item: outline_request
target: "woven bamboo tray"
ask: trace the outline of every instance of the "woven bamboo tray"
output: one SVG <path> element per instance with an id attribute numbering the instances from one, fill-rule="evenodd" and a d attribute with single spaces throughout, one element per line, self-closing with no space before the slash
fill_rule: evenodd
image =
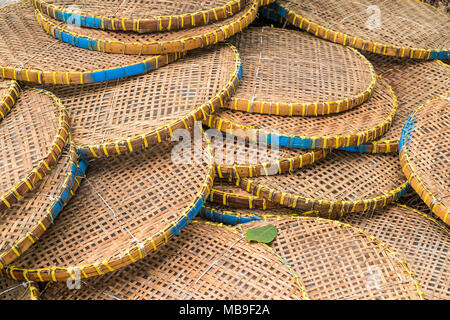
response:
<path id="1" fill-rule="evenodd" d="M 199 49 L 189 53 L 186 58 L 150 73 L 136 77 L 100 84 L 94 84 L 79 86 L 57 86 L 49 87 L 68 108 L 73 116 L 73 140 L 84 157 L 93 158 L 136 151 L 170 139 L 176 129 L 188 129 L 193 127 L 195 121 L 200 121 L 224 103 L 232 96 L 239 81 L 241 70 L 239 55 L 234 47 L 228 44 L 219 44 L 209 48 Z"/>
<path id="2" fill-rule="evenodd" d="M 241 31 L 249 25 L 256 17 L 258 10 L 260 0 L 247 0 L 245 7 L 237 14 L 229 18 L 216 23 L 191 29 L 169 32 L 153 34 L 143 34 L 138 36 L 134 33 L 123 33 L 78 27 L 59 22 L 51 18 L 46 17 L 36 10 L 36 17 L 38 22 L 45 31 L 55 38 L 75 46 L 86 49 L 99 52 L 139 55 L 172 53 L 179 52 L 183 52 L 218 43 Z"/>
<path id="3" fill-rule="evenodd" d="M 158 68 L 179 58 L 182 54 L 168 54 L 144 57 L 137 55 L 126 55 L 117 56 L 111 59 L 111 55 L 101 52 L 90 52 L 56 40 L 43 32 L 36 21 L 32 6 L 26 1 L 9 5 L 0 9 L 0 77 L 43 84 L 78 84 L 100 82 L 141 74 Z"/>
<path id="4" fill-rule="evenodd" d="M 269 200 L 262 198 L 256 197 L 232 183 L 225 180 L 219 179 L 215 179 L 213 186 L 210 193 L 208 197 L 208 202 L 212 203 L 226 207 L 246 209 L 258 209 L 262 210 L 271 209 L 279 206 L 277 204 Z"/>
<path id="5" fill-rule="evenodd" d="M 384 243 L 398 254 L 399 259 L 407 261 L 410 268 L 420 285 L 425 299 L 442 300 L 450 300 L 450 280 L 447 266 L 448 267 L 450 263 L 450 234 L 449 229 L 439 222 L 426 214 L 410 208 L 400 205 L 396 205 L 372 214 L 350 215 L 343 218 L 345 222 L 362 229 L 366 232 L 371 234 Z"/>
<path id="6" fill-rule="evenodd" d="M 400 141 L 400 160 L 402 167 L 404 173 L 412 187 L 432 211 L 435 214 L 446 223 L 450 225 L 449 212 L 450 214 L 450 169 L 449 160 L 450 130 L 450 95 L 444 95 L 428 101 L 421 105 L 410 117 L 404 127 Z"/>
<path id="7" fill-rule="evenodd" d="M 416 278 L 409 268 L 407 262 L 398 259 L 398 255 L 385 244 L 374 237 L 355 227 L 339 222 L 319 218 L 270 216 L 265 218 L 267 222 L 254 222 L 241 225 L 244 231 L 256 227 L 269 224 L 276 226 L 279 234 L 271 244 L 273 251 L 280 255 L 299 277 L 299 281 L 304 285 L 306 293 L 310 299 L 359 300 L 386 299 L 393 300 L 422 299 L 422 293 Z"/>
<path id="8" fill-rule="evenodd" d="M 349 0 L 281 0 L 271 5 L 281 16 L 287 19 L 289 23 L 316 36 L 341 44 L 383 55 L 421 59 L 444 59 L 450 57 L 450 20 L 447 14 L 431 6 L 417 0 L 404 0 L 386 1 L 382 0 L 370 1 L 366 0 L 356 3 Z"/>
<path id="9" fill-rule="evenodd" d="M 257 197 L 264 198 L 286 207 L 307 211 L 319 211 L 321 216 L 325 218 L 334 219 L 347 213 L 371 211 L 381 208 L 396 200 L 408 191 L 409 187 L 403 174 L 396 154 L 380 154 L 356 153 L 341 151 L 335 151 L 321 161 L 290 174 L 284 174 L 276 176 L 263 176 L 249 179 L 244 178 L 237 182 L 239 186 Z"/>
<path id="10" fill-rule="evenodd" d="M 374 90 L 377 77 L 373 68 L 369 61 L 355 49 L 323 41 L 308 34 L 292 30 L 277 29 L 263 26 L 250 28 L 230 39 L 237 48 L 243 62 L 244 75 L 242 82 L 238 88 L 232 104 L 225 104 L 225 107 L 246 112 L 290 116 L 315 116 L 346 111 L 361 104 L 370 98 Z"/>
<path id="11" fill-rule="evenodd" d="M 64 151 L 58 162 L 49 174 L 43 178 L 41 182 L 37 185 L 36 189 L 28 193 L 21 199 L 20 203 L 14 205 L 0 215 L 0 268 L 3 268 L 16 260 L 35 243 L 40 239 L 47 229 L 51 227 L 57 217 L 75 193 L 85 172 L 87 166 L 87 162 L 79 159 L 73 144 L 70 144 Z"/>
<path id="12" fill-rule="evenodd" d="M 8 278 L 38 281 L 65 281 L 69 279 L 83 279 L 98 276 L 113 271 L 142 259 L 163 246 L 181 231 L 199 212 L 210 190 L 213 178 L 213 165 L 190 163 L 177 163 L 171 152 L 179 153 L 171 148 L 178 144 L 173 142 L 158 145 L 153 148 L 109 158 L 103 158 L 90 162 L 86 177 L 80 187 L 77 194 L 70 202 L 56 224 L 44 234 L 41 240 L 12 265 L 0 270 L 0 274 Z M 207 156 L 208 145 L 203 142 L 203 150 Z M 209 154 L 208 161 L 213 162 Z"/>
<path id="13" fill-rule="evenodd" d="M 217 178 L 227 178 L 231 181 L 245 177 L 254 177 L 264 175 L 274 175 L 293 171 L 313 163 L 325 157 L 328 152 L 323 149 L 308 151 L 301 151 L 301 150 L 272 146 L 268 145 L 266 141 L 250 140 L 254 135 L 246 135 L 242 131 L 238 136 L 230 135 L 222 136 L 222 133 L 215 131 L 215 135 L 212 139 L 212 146 L 215 156 L 215 170 Z"/>
<path id="14" fill-rule="evenodd" d="M 370 152 L 374 153 L 395 152 L 399 152 L 399 141 L 403 127 L 410 114 L 421 104 L 441 94 L 448 93 L 450 86 L 450 66 L 440 61 L 420 61 L 390 57 L 367 53 L 366 55 L 373 64 L 378 74 L 383 74 L 384 78 L 392 87 L 397 96 L 399 106 L 392 126 L 388 132 L 379 140 L 355 147 L 345 148 L 351 151 Z"/>
<path id="15" fill-rule="evenodd" d="M 196 299 L 226 300 L 243 299 L 274 299 L 293 300 L 308 298 L 304 295 L 301 285 L 288 265 L 266 245 L 258 243 L 249 244 L 237 229 L 195 220 L 193 224 L 158 252 L 133 265 L 116 272 L 97 278 L 82 281 L 80 290 L 69 290 L 65 284 L 53 283 L 41 295 L 42 300 L 89 300 L 94 299 L 123 300 L 148 299 L 156 300 L 181 299 L 185 300 Z"/>
<path id="16" fill-rule="evenodd" d="M 20 282 L 8 279 L 0 279 L 0 300 L 39 300 L 39 294 L 40 294 L 38 285 L 34 282 L 30 281 Z"/>
<path id="17" fill-rule="evenodd" d="M 221 0 L 217 1 L 205 0 L 191 0 L 179 1 L 171 0 L 149 1 L 127 1 L 125 4 L 123 0 L 80 0 L 76 1 L 68 0 L 31 0 L 36 9 L 54 19 L 90 28 L 114 31 L 132 31 L 140 33 L 173 31 L 205 25 L 219 21 L 232 16 L 240 11 L 245 5 L 245 0 Z"/>
<path id="18" fill-rule="evenodd" d="M 0 152 L 1 156 L 0 169 L 2 176 L 0 187 L 0 213 L 4 212 L 23 197 L 27 192 L 31 191 L 44 176 L 50 172 L 52 167 L 56 164 L 68 139 L 69 131 L 68 115 L 66 110 L 55 96 L 45 90 L 26 87 L 21 94 L 17 102 L 5 119 L 0 122 L 0 132 L 2 139 L 0 143 Z"/>
<path id="19" fill-rule="evenodd" d="M 396 97 L 392 89 L 381 77 L 377 82 L 375 90 L 371 99 L 362 105 L 343 113 L 318 117 L 287 117 L 259 114 L 230 110 L 220 110 L 208 117 L 204 124 L 224 132 L 228 131 L 242 137 L 243 133 L 265 135 L 270 143 L 285 147 L 308 149 L 337 148 L 345 146 L 359 145 L 376 139 L 383 135 L 390 127 L 397 109 L 397 102 Z"/>
<path id="20" fill-rule="evenodd" d="M 0 121 L 5 118 L 11 109 L 15 104 L 19 96 L 21 90 L 20 86 L 16 81 L 12 80 L 8 80 L 0 79 Z"/>

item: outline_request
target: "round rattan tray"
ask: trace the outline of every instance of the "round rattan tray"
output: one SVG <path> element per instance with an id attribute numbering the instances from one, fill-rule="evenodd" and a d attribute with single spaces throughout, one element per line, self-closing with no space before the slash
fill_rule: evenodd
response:
<path id="1" fill-rule="evenodd" d="M 319 218 L 271 216 L 266 218 L 267 222 L 254 222 L 241 225 L 244 231 L 256 227 L 269 224 L 274 225 L 278 231 L 277 238 L 270 244 L 273 251 L 280 255 L 299 277 L 300 282 L 304 285 L 306 293 L 310 299 L 359 300 L 387 299 L 391 300 L 404 299 L 421 299 L 422 295 L 418 282 L 405 261 L 400 260 L 392 250 L 373 236 L 347 224 Z"/>
<path id="2" fill-rule="evenodd" d="M 418 61 L 409 59 L 407 60 L 366 53 L 367 57 L 373 64 L 378 74 L 383 74 L 384 79 L 391 85 L 398 98 L 398 109 L 391 127 L 387 133 L 380 139 L 360 146 L 346 148 L 351 151 L 370 152 L 374 153 L 395 152 L 399 152 L 399 141 L 403 127 L 410 114 L 421 104 L 439 95 L 449 92 L 450 84 L 450 66 L 440 61 Z"/>
<path id="3" fill-rule="evenodd" d="M 26 194 L 19 203 L 14 205 L 0 215 L 0 269 L 12 263 L 16 260 L 35 243 L 39 240 L 46 230 L 51 227 L 55 219 L 75 193 L 85 172 L 87 166 L 87 162 L 79 159 L 73 144 L 72 144 L 64 150 L 58 162 L 49 174 L 43 178 L 41 182 L 36 186 L 36 189 Z"/>
<path id="4" fill-rule="evenodd" d="M 163 300 L 218 299 L 222 300 L 249 299 L 265 300 L 270 299 L 306 299 L 301 286 L 288 265 L 265 244 L 249 244 L 237 229 L 195 220 L 193 224 L 158 252 L 131 266 L 95 279 L 82 280 L 80 290 L 69 290 L 65 284 L 53 283 L 41 295 L 42 300 L 84 300 L 88 299 L 129 300 L 142 299 Z"/>
<path id="5" fill-rule="evenodd" d="M 267 137 L 267 142 L 285 147 L 308 149 L 337 148 L 346 146 L 359 145 L 376 139 L 383 135 L 390 127 L 397 109 L 397 99 L 392 89 L 383 79 L 379 78 L 372 96 L 367 102 L 346 112 L 333 115 L 327 115 L 319 117 L 287 117 L 243 112 L 223 109 L 208 117 L 204 124 L 224 132 L 228 131 L 236 135 L 252 133 Z"/>
<path id="6" fill-rule="evenodd" d="M 238 182 L 241 187 L 256 196 L 270 200 L 283 206 L 306 211 L 319 211 L 321 216 L 325 218 L 335 218 L 353 212 L 371 211 L 381 208 L 394 201 L 407 192 L 409 187 L 403 174 L 396 154 L 379 154 L 357 153 L 342 151 L 334 151 L 323 160 L 292 173 L 275 176 L 263 176 L 249 179 L 245 177 Z"/>
<path id="7" fill-rule="evenodd" d="M 0 121 L 5 118 L 11 109 L 15 104 L 19 96 L 21 90 L 20 86 L 16 81 L 12 80 L 8 80 L 0 79 Z"/>
<path id="8" fill-rule="evenodd" d="M 8 279 L 0 279 L 0 300 L 39 300 L 39 296 L 40 294 L 38 285 L 34 282 L 30 281 L 20 282 Z"/>
<path id="9" fill-rule="evenodd" d="M 26 279 L 36 281 L 65 281 L 69 279 L 83 279 L 102 275 L 138 261 L 162 247 L 182 230 L 199 212 L 210 190 L 213 178 L 213 166 L 200 163 L 195 159 L 185 163 L 182 154 L 185 150 L 178 150 L 178 143 L 171 142 L 157 145 L 150 149 L 114 157 L 97 159 L 89 163 L 89 167 L 76 196 L 72 199 L 51 229 L 13 265 L 8 266 L 0 272 L 5 277 L 16 279 Z M 204 154 L 212 162 L 207 143 L 203 143 Z M 197 143 L 194 139 L 188 146 L 192 148 Z"/>
<path id="10" fill-rule="evenodd" d="M 212 141 L 211 145 L 215 156 L 215 170 L 217 178 L 227 178 L 231 181 L 245 177 L 254 177 L 264 175 L 274 175 L 293 171 L 313 163 L 325 157 L 328 152 L 323 149 L 308 151 L 279 147 L 272 145 L 268 145 L 266 141 L 256 138 L 249 132 L 243 132 L 239 135 L 229 134 L 224 135 L 220 132 L 214 129 L 210 129 L 206 132 L 211 134 Z"/>
<path id="11" fill-rule="evenodd" d="M 424 201 L 432 211 L 435 214 L 446 223 L 450 225 L 450 167 L 449 160 L 450 154 L 448 146 L 450 145 L 450 95 L 444 95 L 428 101 L 421 105 L 408 119 L 403 130 L 400 142 L 400 160 L 402 167 L 404 173 L 412 187 Z"/>
<path id="12" fill-rule="evenodd" d="M 245 0 L 221 0 L 217 1 L 205 0 L 180 0 L 138 1 L 108 0 L 32 0 L 33 5 L 41 12 L 48 15 L 54 19 L 91 28 L 114 31 L 132 31 L 140 33 L 172 31 L 206 25 L 232 16 L 240 11 L 245 4 Z"/>
<path id="13" fill-rule="evenodd" d="M 271 5 L 280 15 L 288 20 L 291 24 L 317 36 L 341 44 L 383 55 L 421 59 L 444 59 L 450 57 L 450 20 L 447 14 L 418 0 L 402 0 L 386 1 L 382 0 L 353 2 L 349 0 L 281 0 Z"/>
<path id="14" fill-rule="evenodd" d="M 426 214 L 404 206 L 398 205 L 390 207 L 383 211 L 370 214 L 350 215 L 343 218 L 344 221 L 373 235 L 378 239 L 386 243 L 388 247 L 398 253 L 398 258 L 407 261 L 410 268 L 420 285 L 425 299 L 442 300 L 449 300 L 450 296 L 450 289 L 449 285 L 450 281 L 448 271 L 446 267 L 450 264 L 450 234 L 449 229 L 439 222 Z"/>
<path id="15" fill-rule="evenodd" d="M 361 104 L 370 98 L 374 90 L 377 77 L 373 68 L 369 61 L 355 49 L 327 42 L 305 33 L 292 30 L 277 29 L 268 27 L 252 27 L 230 39 L 237 48 L 243 62 L 244 75 L 231 104 L 225 104 L 226 108 L 247 112 L 288 116 L 315 116 L 346 111 Z"/>
<path id="16" fill-rule="evenodd" d="M 227 19 L 208 25 L 195 28 L 171 32 L 151 34 L 143 34 L 138 36 L 134 33 L 129 33 L 109 31 L 78 27 L 73 25 L 69 25 L 44 16 L 40 12 L 36 11 L 36 17 L 38 22 L 45 31 L 55 38 L 77 47 L 100 52 L 139 55 L 170 53 L 187 51 L 217 43 L 224 40 L 246 28 L 256 17 L 258 10 L 260 0 L 247 0 L 245 7 L 237 14 Z"/>
<path id="17" fill-rule="evenodd" d="M 209 48 L 198 49 L 189 53 L 185 58 L 153 72 L 132 78 L 104 83 L 79 86 L 54 86 L 50 88 L 67 107 L 73 116 L 72 126 L 73 130 L 72 138 L 83 156 L 92 158 L 136 151 L 178 136 L 178 129 L 188 129 L 225 103 L 233 94 L 238 83 L 241 71 L 239 55 L 234 47 L 228 44 L 219 44 Z"/>
<path id="18" fill-rule="evenodd" d="M 0 145 L 0 153 L 1 157 L 0 168 L 2 179 L 0 186 L 0 213 L 4 212 L 15 203 L 22 199 L 25 194 L 34 188 L 45 175 L 49 173 L 58 160 L 69 136 L 69 121 L 67 111 L 55 96 L 45 90 L 26 87 L 20 95 L 15 106 L 6 117 L 0 123 L 0 134 L 2 138 Z"/>
<path id="19" fill-rule="evenodd" d="M 0 77 L 42 84 L 78 84 L 100 82 L 141 74 L 158 68 L 179 58 L 182 54 L 168 54 L 144 57 L 137 55 L 127 55 L 115 56 L 113 60 L 110 55 L 103 52 L 89 52 L 54 39 L 43 32 L 36 20 L 32 7 L 26 0 L 21 2 L 9 5 L 0 9 Z"/>

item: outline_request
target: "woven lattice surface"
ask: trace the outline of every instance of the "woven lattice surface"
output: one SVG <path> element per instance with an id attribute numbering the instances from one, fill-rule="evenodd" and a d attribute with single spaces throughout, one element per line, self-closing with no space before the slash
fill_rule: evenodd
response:
<path id="1" fill-rule="evenodd" d="M 232 134 L 223 134 L 215 129 L 211 129 L 206 132 L 210 134 L 212 141 L 211 145 L 215 155 L 215 169 L 217 177 L 221 178 L 236 179 L 264 175 L 273 175 L 292 171 L 320 160 L 326 156 L 326 150 L 306 151 L 269 145 L 265 139 L 261 137 L 254 137 L 250 132 L 232 132 Z"/>
<path id="2" fill-rule="evenodd" d="M 0 300 L 38 300 L 39 294 L 39 290 L 37 284 L 33 282 L 20 282 L 8 279 L 3 279 L 3 277 L 0 281 Z"/>
<path id="3" fill-rule="evenodd" d="M 49 300 L 124 299 L 217 299 L 223 300 L 246 299 L 302 299 L 303 295 L 294 277 L 284 263 L 263 244 L 248 244 L 239 232 L 235 229 L 212 225 L 201 222 L 196 222 L 158 252 L 135 264 L 117 272 L 95 279 L 90 279 L 81 284 L 81 290 L 69 290 L 65 284 L 51 284 L 40 298 Z"/>
<path id="4" fill-rule="evenodd" d="M 259 113 L 281 115 L 320 115 L 345 111 L 366 101 L 373 92 L 376 81 L 376 76 L 372 66 L 361 54 L 352 49 L 321 40 L 308 34 L 292 30 L 285 30 L 266 27 L 258 28 L 254 27 L 236 35 L 230 41 L 238 48 L 243 64 L 243 79 L 233 99 L 233 104 L 224 105 L 237 110 Z"/>
<path id="5" fill-rule="evenodd" d="M 388 1 L 378 0 L 374 1 L 365 0 L 356 3 L 348 0 L 343 1 L 315 0 L 283 0 L 278 3 L 283 7 L 279 12 L 295 25 L 325 39 L 381 54 L 405 57 L 426 59 L 445 58 L 450 52 L 450 20 L 447 14 L 437 9 L 416 0 L 392 0 Z"/>
<path id="6" fill-rule="evenodd" d="M 38 184 L 35 189 L 24 196 L 21 201 L 2 213 L 0 213 L 0 263 L 2 267 L 10 264 L 17 259 L 35 242 L 39 239 L 42 235 L 51 225 L 62 209 L 76 191 L 79 185 L 81 178 L 84 174 L 86 165 L 85 161 L 80 164 L 74 146 L 66 148 L 58 162 L 49 174 L 44 177 Z"/>
<path id="7" fill-rule="evenodd" d="M 36 20 L 33 9 L 27 1 L 22 2 L 4 7 L 0 11 L 0 71 L 1 77 L 39 83 L 75 84 L 97 82 L 119 78 L 131 75 L 140 74 L 156 68 L 174 60 L 175 55 L 152 56 L 144 58 L 137 55 L 126 55 L 116 56 L 112 60 L 110 55 L 102 52 L 90 52 L 56 40 L 43 32 Z"/>
<path id="8" fill-rule="evenodd" d="M 76 145 L 83 149 L 82 152 L 90 157 L 117 154 L 117 147 L 121 153 L 137 150 L 165 139 L 175 130 L 193 126 L 195 120 L 199 121 L 212 111 L 217 108 L 233 94 L 234 88 L 238 83 L 239 58 L 234 48 L 223 43 L 210 48 L 199 49 L 189 53 L 187 57 L 181 60 L 147 74 L 123 80 L 118 80 L 100 84 L 92 84 L 80 86 L 55 86 L 50 88 L 68 108 L 72 116 L 73 138 Z"/>
<path id="9" fill-rule="evenodd" d="M 19 96 L 21 89 L 18 83 L 14 80 L 10 80 L 0 79 L 0 121 L 6 117 L 6 116 L 13 107 Z"/>
<path id="10" fill-rule="evenodd" d="M 401 262 L 390 249 L 376 239 L 348 225 L 318 218 L 300 217 L 267 217 L 268 222 L 255 222 L 242 225 L 244 230 L 268 224 L 276 225 L 278 232 L 278 236 L 271 244 L 273 251 L 280 255 L 292 268 L 305 288 L 306 293 L 310 299 L 358 300 L 387 299 L 391 300 L 410 299 L 420 299 L 416 279 L 408 274 L 407 265 Z"/>
<path id="11" fill-rule="evenodd" d="M 109 30 L 145 32 L 166 31 L 177 30 L 209 24 L 233 15 L 240 11 L 245 4 L 245 0 L 221 0 L 217 1 L 207 0 L 200 0 L 176 1 L 172 0 L 144 1 L 103 0 L 99 1 L 93 0 L 82 0 L 78 1 L 64 0 L 33 0 L 34 6 L 43 13 L 49 15 L 53 18 L 87 27 Z M 73 16 L 75 12 L 80 18 Z"/>
<path id="12" fill-rule="evenodd" d="M 400 143 L 402 147 L 400 153 L 400 159 L 403 171 L 411 185 L 419 195 L 436 215 L 449 225 L 450 223 L 448 216 L 450 212 L 450 152 L 448 146 L 450 143 L 450 96 L 446 95 L 428 101 L 417 109 L 410 117 L 404 127 Z"/>
<path id="13" fill-rule="evenodd" d="M 0 124 L 0 133 L 2 137 L 0 144 L 0 170 L 2 177 L 0 184 L 0 212 L 3 212 L 29 191 L 34 188 L 37 182 L 48 173 L 57 160 L 67 140 L 69 127 L 67 114 L 65 109 L 61 108 L 55 98 L 43 91 L 37 89 L 27 88 L 21 94 L 15 106 Z"/>
<path id="14" fill-rule="evenodd" d="M 323 160 L 299 170 L 289 173 L 276 176 L 264 176 L 248 179 L 241 179 L 240 187 L 250 192 L 258 197 L 262 197 L 285 206 L 307 211 L 318 210 L 323 217 L 334 218 L 347 213 L 372 210 L 382 207 L 391 202 L 397 200 L 400 195 L 406 192 L 407 184 L 398 161 L 398 154 L 382 154 L 354 153 L 342 151 L 334 151 Z"/>
<path id="15" fill-rule="evenodd" d="M 272 137 L 279 136 L 279 145 L 300 148 L 338 148 L 344 146 L 358 145 L 375 139 L 382 135 L 389 127 L 395 114 L 397 106 L 395 95 L 389 85 L 382 79 L 378 79 L 373 96 L 365 103 L 346 112 L 334 115 L 328 115 L 317 117 L 287 117 L 243 112 L 231 110 L 221 110 L 209 117 L 205 124 L 223 131 L 233 128 L 233 132 L 238 129 L 245 131 L 254 131 L 271 135 Z"/>
<path id="16" fill-rule="evenodd" d="M 260 0 L 247 0 L 245 7 L 237 14 L 216 23 L 189 29 L 170 32 L 140 34 L 110 31 L 88 28 L 83 28 L 72 24 L 62 23 L 59 21 L 45 16 L 38 12 L 36 14 L 38 22 L 47 33 L 60 40 L 70 44 L 91 50 L 111 53 L 130 54 L 156 54 L 172 52 L 182 52 L 213 44 L 224 40 L 242 30 L 250 24 L 256 17 Z"/>
<path id="17" fill-rule="evenodd" d="M 449 92 L 450 82 L 450 67 L 440 61 L 421 62 L 414 60 L 395 58 L 372 54 L 367 53 L 366 55 L 378 73 L 383 75 L 384 79 L 391 85 L 398 99 L 398 108 L 391 128 L 381 139 L 368 145 L 360 146 L 364 151 L 371 152 L 398 152 L 398 144 L 402 129 L 410 114 L 420 105 L 428 100 L 445 93 Z"/>
<path id="18" fill-rule="evenodd" d="M 130 264 L 157 249 L 181 231 L 185 225 L 195 217 L 208 193 L 211 185 L 213 169 L 211 165 L 199 164 L 193 159 L 187 164 L 171 154 L 182 156 L 181 151 L 172 148 L 178 143 L 173 142 L 160 144 L 143 151 L 92 161 L 76 196 L 72 199 L 54 225 L 41 239 L 38 243 L 15 262 L 17 267 L 34 270 L 20 271 L 12 266 L 6 268 L 4 273 L 8 277 L 25 278 L 38 281 L 64 281 L 77 270 L 82 278 L 100 275 Z M 202 146 L 207 153 L 207 143 Z"/>
<path id="19" fill-rule="evenodd" d="M 403 206 L 396 205 L 381 211 L 369 214 L 356 214 L 345 217 L 343 221 L 361 229 L 368 233 L 373 235 L 378 239 L 386 243 L 388 247 L 397 252 L 399 258 L 405 260 L 419 283 L 425 299 L 431 299 L 448 300 L 450 296 L 450 278 L 447 268 L 450 263 L 450 244 L 449 231 L 444 225 L 423 213 Z"/>

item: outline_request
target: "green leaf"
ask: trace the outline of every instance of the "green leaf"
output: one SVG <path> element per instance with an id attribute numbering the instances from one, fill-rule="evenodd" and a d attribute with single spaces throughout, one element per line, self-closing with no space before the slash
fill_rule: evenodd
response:
<path id="1" fill-rule="evenodd" d="M 247 241 L 254 241 L 264 243 L 269 243 L 273 241 L 276 237 L 278 233 L 277 228 L 273 225 L 267 225 L 265 226 L 246 230 L 245 234 Z"/>

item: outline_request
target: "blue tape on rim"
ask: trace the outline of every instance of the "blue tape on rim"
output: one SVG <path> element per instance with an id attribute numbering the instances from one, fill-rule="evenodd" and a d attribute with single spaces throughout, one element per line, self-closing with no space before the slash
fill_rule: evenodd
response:
<path id="1" fill-rule="evenodd" d="M 96 28 L 101 28 L 101 19 L 100 19 L 96 17 L 85 17 L 84 24 L 85 27 Z"/>
<path id="2" fill-rule="evenodd" d="M 138 63 L 140 64 L 136 64 L 124 67 L 124 72 L 126 77 L 142 74 L 148 71 L 147 66 L 145 63 Z"/>
<path id="3" fill-rule="evenodd" d="M 268 7 L 274 10 L 281 16 L 285 18 L 287 17 L 288 11 L 289 10 L 287 10 L 281 6 L 276 2 L 272 3 L 273 4 L 268 5 Z"/>
<path id="4" fill-rule="evenodd" d="M 81 48 L 89 50 L 93 50 L 92 49 L 93 44 L 95 47 L 96 43 L 96 42 L 86 38 L 80 37 L 76 37 L 77 41 L 77 43 L 76 45 Z"/>
<path id="5" fill-rule="evenodd" d="M 190 220 L 189 221 L 192 221 L 199 212 L 203 205 L 203 200 L 201 197 L 188 212 L 187 215 L 188 216 Z M 178 235 L 181 230 L 186 227 L 188 223 L 188 220 L 184 216 L 171 230 L 174 236 Z"/>
<path id="6" fill-rule="evenodd" d="M 353 152 L 360 152 L 362 153 L 367 152 L 368 145 L 364 144 L 360 145 L 357 145 L 345 147 L 338 148 L 338 150 L 348 151 Z"/>
<path id="7" fill-rule="evenodd" d="M 241 81 L 242 79 L 243 70 L 243 66 L 241 61 L 240 59 L 240 55 L 238 55 L 240 63 L 239 62 L 238 71 L 237 77 L 238 75 L 238 80 Z"/>
<path id="8" fill-rule="evenodd" d="M 69 13 L 65 12 L 64 13 L 60 11 L 56 11 L 56 17 L 54 17 L 58 20 L 66 22 L 69 20 L 67 20 L 70 15 L 71 17 L 71 13 L 69 16 Z"/>
<path id="9" fill-rule="evenodd" d="M 404 188 L 403 187 L 397 195 L 397 199 L 395 200 L 399 200 L 402 197 L 408 194 L 411 190 L 411 188 L 409 184 L 407 184 Z"/>
<path id="10" fill-rule="evenodd" d="M 437 59 L 445 59 L 449 57 L 450 56 L 450 52 L 448 51 L 440 51 L 438 54 Z"/>
<path id="11" fill-rule="evenodd" d="M 311 149 L 312 147 L 312 139 L 295 138 L 291 138 L 290 144 L 292 148 L 307 149 Z"/>
<path id="12" fill-rule="evenodd" d="M 73 164 L 71 168 L 71 174 L 72 176 L 66 187 L 66 188 L 55 203 L 52 209 L 52 214 L 55 219 L 61 212 L 65 206 L 71 194 L 71 191 L 75 182 L 76 177 L 84 176 L 87 166 L 87 161 L 81 159 L 78 164 Z"/>
<path id="13" fill-rule="evenodd" d="M 133 75 L 140 74 L 137 72 L 147 70 L 146 65 L 145 67 L 143 63 L 138 65 L 134 65 L 129 69 L 126 67 L 121 67 L 113 69 L 97 71 L 92 73 L 88 74 L 89 79 L 90 77 L 90 82 L 100 82 L 118 79 Z M 86 157 L 86 153 L 81 156 Z"/>
<path id="14" fill-rule="evenodd" d="M 450 51 L 448 50 L 444 51 L 432 51 L 431 56 L 430 54 L 430 59 L 434 60 L 437 59 L 445 59 L 450 58 Z"/>
<path id="15" fill-rule="evenodd" d="M 97 40 L 90 39 L 86 37 L 79 37 L 75 35 L 70 34 L 55 28 L 54 31 L 55 37 L 60 40 L 64 42 L 83 49 L 96 51 L 95 47 L 96 48 L 98 44 Z"/>
<path id="16" fill-rule="evenodd" d="M 57 11 L 56 16 L 55 18 L 58 20 L 63 21 L 69 24 L 74 24 L 78 26 L 94 28 L 101 28 L 101 19 L 97 18 L 98 17 L 85 16 L 78 14 L 80 13 L 67 12 L 63 12 Z"/>
<path id="17" fill-rule="evenodd" d="M 259 8 L 259 14 L 260 14 L 267 19 L 268 19 L 275 22 L 279 22 L 282 17 L 276 12 L 269 10 L 264 6 Z"/>
<path id="18" fill-rule="evenodd" d="M 124 67 L 120 67 L 111 69 L 98 71 L 88 74 L 89 82 L 101 82 L 105 81 L 114 80 L 121 78 L 132 76 L 145 73 L 149 70 L 149 63 L 143 62 Z M 98 41 L 97 41 L 82 37 L 76 37 L 70 34 L 61 31 L 55 28 L 55 37 L 63 42 L 68 43 L 81 48 L 89 50 L 93 50 L 98 45 Z M 238 77 L 242 78 L 242 63 L 239 70 Z"/>
<path id="19" fill-rule="evenodd" d="M 98 82 L 102 82 L 106 80 L 106 72 L 102 70 L 103 71 L 97 71 L 90 74 L 89 73 L 90 81 L 90 82 L 94 82 L 92 83 Z M 84 154 L 83 156 L 85 156 Z"/>
<path id="20" fill-rule="evenodd" d="M 416 114 L 413 112 L 408 118 L 402 130 L 402 131 L 399 143 L 399 150 L 401 151 L 404 145 L 408 144 L 410 139 L 410 137 L 415 127 L 416 121 L 414 115 Z"/>
<path id="21" fill-rule="evenodd" d="M 291 137 L 288 136 L 268 133 L 267 135 L 266 133 L 267 139 L 267 144 L 274 145 L 272 146 L 277 146 L 290 148 L 307 149 L 312 149 L 313 141 L 313 140 L 309 138 Z"/>
<path id="22" fill-rule="evenodd" d="M 89 158 L 88 158 L 86 149 L 84 147 L 83 149 L 79 149 L 78 148 L 77 153 L 80 158 L 86 160 L 84 161 L 88 161 Z"/>
<path id="23" fill-rule="evenodd" d="M 214 222 L 223 223 L 229 225 L 234 225 L 248 223 L 254 221 L 261 221 L 263 220 L 259 217 L 255 215 L 250 216 L 246 217 L 239 216 L 227 214 L 216 210 L 206 209 L 208 208 L 203 207 L 201 212 L 203 217 L 204 217 L 209 220 Z"/>
<path id="24" fill-rule="evenodd" d="M 115 69 L 105 70 L 106 76 L 106 80 L 113 80 L 123 78 L 127 75 L 126 74 L 124 68 L 117 68 Z"/>

